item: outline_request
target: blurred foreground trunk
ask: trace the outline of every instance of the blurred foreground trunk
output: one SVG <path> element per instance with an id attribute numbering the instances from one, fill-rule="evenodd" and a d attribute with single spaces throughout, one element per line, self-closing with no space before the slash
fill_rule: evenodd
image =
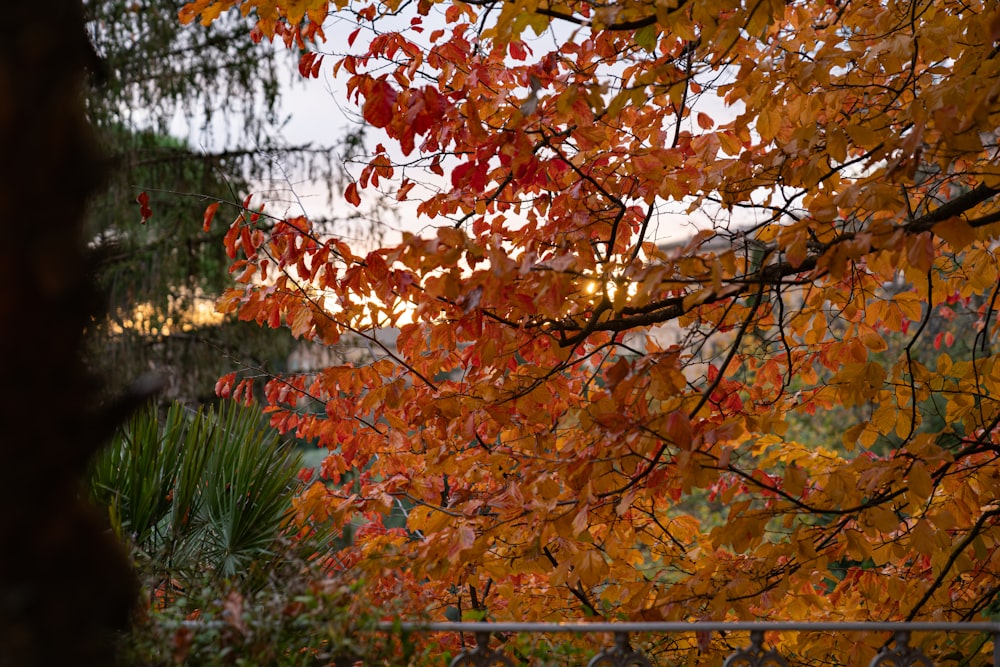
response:
<path id="1" fill-rule="evenodd" d="M 80 358 L 83 333 L 100 304 L 90 285 L 81 227 L 86 199 L 100 184 L 101 164 L 85 116 L 82 87 L 94 60 L 85 35 L 80 0 L 50 0 L 44 3 L 10 2 L 4 5 L 6 33 L 0 41 L 0 145 L 4 150 L 4 166 L 0 171 L 0 350 L 5 385 L 0 402 L 0 665 L 113 665 L 110 637 L 114 630 L 125 628 L 136 591 L 129 565 L 114 540 L 78 498 L 78 484 L 90 455 L 100 446 L 124 410 L 99 408 L 95 381 L 86 374 Z"/>

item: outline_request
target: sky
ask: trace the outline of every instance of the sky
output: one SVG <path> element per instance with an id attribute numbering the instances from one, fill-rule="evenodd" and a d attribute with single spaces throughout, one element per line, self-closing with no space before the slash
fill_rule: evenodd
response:
<path id="1" fill-rule="evenodd" d="M 331 73 L 337 57 L 326 56 L 318 78 L 303 79 L 298 72 L 296 61 L 286 67 L 280 105 L 286 123 L 278 129 L 286 145 L 336 146 L 350 130 L 357 129 L 360 113 L 357 107 L 347 98 L 346 77 L 334 78 Z M 328 184 L 324 181 L 311 181 L 287 165 L 282 165 L 288 168 L 288 182 L 275 182 L 262 185 L 262 189 L 273 188 L 282 202 L 271 201 L 274 213 L 284 206 L 289 215 L 303 214 L 315 218 L 340 217 L 354 212 L 353 207 L 338 196 L 331 202 L 328 198 Z M 428 224 L 428 220 L 418 221 L 415 210 L 417 202 L 398 203 L 393 207 L 399 212 L 399 220 L 385 220 L 390 232 L 385 240 L 390 243 L 399 240 L 401 230 L 417 233 Z M 368 148 L 372 149 L 379 141 L 391 147 L 392 143 L 378 128 L 367 128 Z M 343 30 L 331 29 L 328 33 L 329 42 L 333 42 Z M 352 165 L 347 168 L 355 177 L 359 175 L 362 165 Z M 377 193 L 362 191 L 362 197 L 374 197 Z"/>
<path id="2" fill-rule="evenodd" d="M 345 72 L 336 80 L 331 74 L 338 56 L 328 55 L 321 66 L 319 79 L 302 79 L 297 70 L 297 53 L 281 52 L 284 76 L 280 107 L 287 122 L 275 131 L 281 134 L 288 145 L 308 144 L 332 146 L 337 144 L 358 117 L 356 106 L 347 98 Z M 288 165 L 278 164 L 278 180 L 255 187 L 269 202 L 268 211 L 273 214 L 297 215 L 304 214 L 313 218 L 339 217 L 350 212 L 350 205 L 340 198 L 329 201 L 327 197 L 328 187 L 325 182 L 310 182 Z M 683 212 L 684 204 L 674 203 L 659 218 L 658 241 L 680 240 L 694 233 L 695 226 L 687 223 L 698 218 Z M 389 222 L 390 231 L 382 242 L 392 243 L 398 239 L 402 230 L 420 234 L 432 221 L 416 216 L 416 202 L 396 206 L 399 220 Z M 326 27 L 327 40 L 319 49 L 327 53 L 347 49 L 347 35 L 356 25 L 334 15 Z M 726 110 L 721 103 L 710 100 L 706 110 L 718 121 L 734 114 L 733 110 Z M 385 139 L 379 130 L 369 129 L 369 148 L 381 141 L 392 151 L 393 141 Z M 550 35 L 542 35 L 538 50 L 542 53 L 551 48 L 554 38 Z M 233 136 L 234 132 L 217 132 L 217 136 Z M 363 191 L 362 197 L 374 197 L 376 193 Z M 356 176 L 361 170 L 358 166 L 349 170 Z M 432 27 L 431 18 L 426 25 L 429 31 Z M 355 45 L 355 50 L 363 40 L 363 36 Z M 218 149 L 219 145 L 205 148 Z"/>

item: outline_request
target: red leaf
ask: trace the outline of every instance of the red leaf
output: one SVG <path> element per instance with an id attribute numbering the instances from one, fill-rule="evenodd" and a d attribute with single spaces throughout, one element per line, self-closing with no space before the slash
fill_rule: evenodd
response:
<path id="1" fill-rule="evenodd" d="M 203 222 L 203 230 L 206 232 L 210 231 L 211 223 L 220 204 L 220 202 L 214 202 L 207 207 L 204 213 Z"/>
<path id="2" fill-rule="evenodd" d="M 950 347 L 954 344 L 955 338 L 953 333 L 949 332 L 939 332 L 933 340 L 933 346 L 935 350 L 940 350 L 942 344 L 946 347 Z"/>
<path id="3" fill-rule="evenodd" d="M 454 168 L 452 172 L 451 178 L 453 186 L 457 188 L 467 185 L 476 192 L 480 192 L 484 189 L 487 182 L 487 164 L 479 162 L 468 162 L 459 165 Z"/>
<path id="4" fill-rule="evenodd" d="M 228 256 L 232 259 L 236 257 L 236 243 L 240 236 L 240 225 L 235 223 L 227 230 L 224 240 L 224 246 Z"/>
<path id="5" fill-rule="evenodd" d="M 323 59 L 323 55 L 312 52 L 306 52 L 301 56 L 298 67 L 301 76 L 307 78 L 318 78 L 321 64 Z"/>
<path id="6" fill-rule="evenodd" d="M 372 85 L 366 94 L 366 98 L 363 108 L 363 115 L 366 121 L 375 127 L 381 128 L 387 126 L 393 118 L 394 107 L 397 96 L 397 91 L 383 79 L 378 79 Z"/>
<path id="7" fill-rule="evenodd" d="M 355 206 L 359 206 L 361 202 L 356 182 L 352 182 L 347 187 L 344 195 L 348 202 Z"/>
<path id="8" fill-rule="evenodd" d="M 474 162 L 467 162 L 457 166 L 452 170 L 451 179 L 453 187 L 457 188 L 462 186 L 469 180 L 469 176 L 471 172 L 476 166 Z"/>
<path id="9" fill-rule="evenodd" d="M 404 180 L 403 184 L 402 184 L 397 192 L 396 197 L 397 201 L 402 201 L 406 200 L 407 195 L 411 189 L 415 186 L 415 182 L 407 180 Z"/>
<path id="10" fill-rule="evenodd" d="M 301 55 L 298 67 L 301 77 L 308 77 L 316 54 L 313 52 L 307 52 Z"/>
<path id="11" fill-rule="evenodd" d="M 257 249 L 255 245 L 249 228 L 245 226 L 240 226 L 240 241 L 243 252 L 248 257 L 257 251 Z"/>
<path id="12" fill-rule="evenodd" d="M 139 194 L 136 200 L 140 205 L 141 223 L 144 224 L 152 217 L 153 213 L 149 206 L 149 197 L 148 193 L 144 191 Z"/>
<path id="13" fill-rule="evenodd" d="M 224 376 L 218 380 L 215 389 L 216 395 L 222 398 L 227 398 L 231 395 L 232 387 L 236 377 L 236 373 L 232 372 Z"/>

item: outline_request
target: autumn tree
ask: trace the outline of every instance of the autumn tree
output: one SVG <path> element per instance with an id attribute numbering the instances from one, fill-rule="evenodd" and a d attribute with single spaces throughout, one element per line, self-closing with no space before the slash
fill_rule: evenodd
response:
<path id="1" fill-rule="evenodd" d="M 226 239 L 238 285 L 221 298 L 220 309 L 330 346 L 347 334 L 367 336 L 383 353 L 378 361 L 271 379 L 266 390 L 273 423 L 330 449 L 323 475 L 297 502 L 301 513 L 363 522 L 356 546 L 341 555 L 390 594 L 404 588 L 491 619 L 971 619 L 990 614 L 1000 589 L 999 367 L 997 354 L 1000 12 L 989 2 L 735 2 L 731 0 L 434 2 L 198 0 L 181 9 L 180 20 L 209 23 L 234 6 L 258 19 L 253 35 L 302 49 L 303 72 L 331 66 L 368 122 L 386 135 L 344 195 L 356 205 L 365 194 L 414 199 L 426 230 L 391 246 L 359 251 L 297 216 L 264 226 L 267 211 L 247 210 L 229 226 Z M 836 439 L 787 435 L 790 420 L 848 414 Z M 829 637 L 800 635 L 794 648 L 804 660 L 824 659 L 831 650 Z M 356 22 L 351 34 L 323 53 L 327 13 Z M 710 497 L 726 508 L 717 526 L 704 524 L 692 497 Z M 948 337 L 937 323 L 944 306 L 969 324 Z M 405 529 L 385 529 L 382 517 L 400 506 L 408 512 Z M 875 650 L 865 640 L 842 648 L 852 665 Z M 688 232 L 685 242 L 659 243 L 665 231 Z M 244 395 L 248 387 L 223 380 L 222 394 Z M 363 471 L 353 485 L 337 486 L 347 470 Z M 374 334 L 398 328 L 394 346 Z"/>

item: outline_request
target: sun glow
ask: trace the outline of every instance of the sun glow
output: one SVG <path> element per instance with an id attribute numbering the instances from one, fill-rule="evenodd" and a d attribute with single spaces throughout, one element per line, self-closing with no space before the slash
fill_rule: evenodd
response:
<path id="1" fill-rule="evenodd" d="M 121 335 L 128 331 L 150 336 L 166 336 L 194 331 L 199 328 L 221 324 L 226 319 L 224 315 L 216 311 L 214 299 L 199 292 L 188 297 L 173 296 L 168 300 L 167 315 L 163 316 L 152 303 L 141 303 L 134 306 L 130 312 L 120 313 L 118 317 L 110 319 L 109 327 L 112 335 Z"/>

